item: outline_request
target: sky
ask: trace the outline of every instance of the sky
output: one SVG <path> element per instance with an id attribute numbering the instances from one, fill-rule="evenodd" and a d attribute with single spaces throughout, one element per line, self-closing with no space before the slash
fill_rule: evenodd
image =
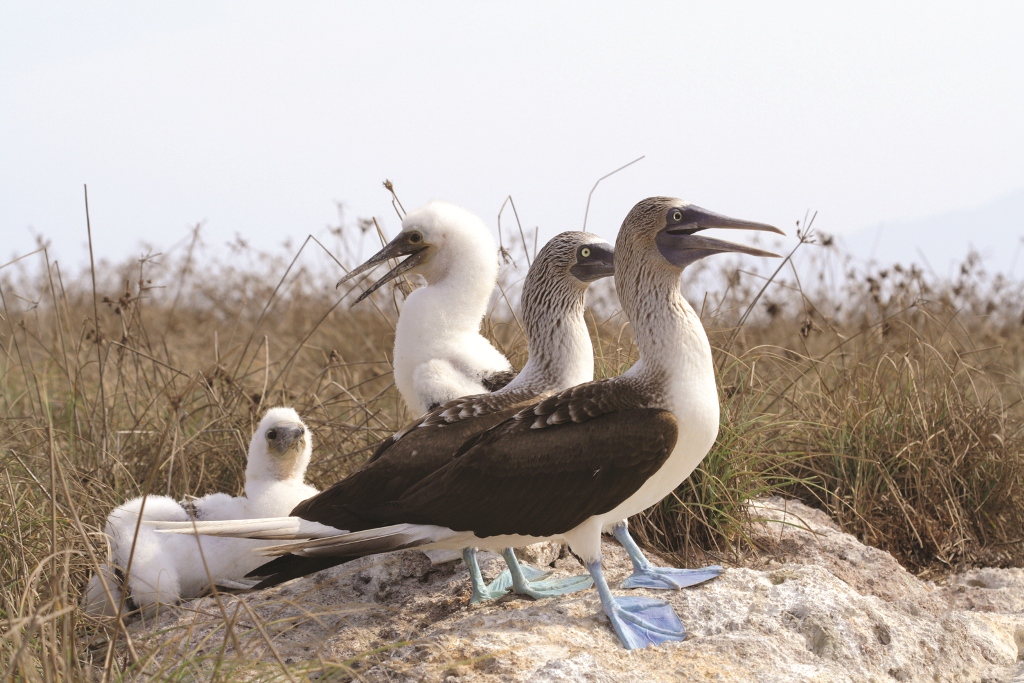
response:
<path id="1" fill-rule="evenodd" d="M 381 182 L 391 178 L 406 209 L 436 198 L 465 205 L 495 229 L 497 211 L 510 193 L 526 227 L 539 226 L 542 237 L 582 226 L 588 193 L 598 177 L 644 154 L 644 160 L 604 181 L 593 195 L 587 228 L 611 240 L 629 208 L 642 197 L 665 193 L 726 214 L 791 227 L 809 211 L 818 211 L 817 228 L 840 235 L 924 222 L 929 218 L 997 203 L 1024 188 L 1024 3 L 599 3 L 353 3 L 171 2 L 15 3 L 0 0 L 0 263 L 34 248 L 36 234 L 50 239 L 54 255 L 72 264 L 87 263 L 83 184 L 88 184 L 96 256 L 117 259 L 141 253 L 140 242 L 164 246 L 180 241 L 198 221 L 214 250 L 237 236 L 268 250 L 337 222 L 336 201 L 345 202 L 349 216 L 378 216 L 390 236 L 399 226 Z M 1015 216 L 1002 228 L 978 224 L 972 238 L 1016 249 Z"/>

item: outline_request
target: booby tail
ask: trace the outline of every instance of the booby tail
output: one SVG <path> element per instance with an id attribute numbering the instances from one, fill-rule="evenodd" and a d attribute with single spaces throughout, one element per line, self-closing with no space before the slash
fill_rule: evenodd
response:
<path id="1" fill-rule="evenodd" d="M 471 536 L 469 534 L 434 525 L 402 523 L 363 531 L 343 534 L 322 538 L 315 538 L 254 549 L 256 553 L 266 556 L 288 555 L 306 557 L 356 558 L 376 554 L 418 547 L 449 540 L 459 536 Z M 262 566 L 253 572 L 262 571 Z"/>
<path id="2" fill-rule="evenodd" d="M 196 534 L 200 535 L 267 540 L 277 540 L 312 539 L 336 536 L 346 531 L 296 517 L 284 517 L 247 519 L 240 520 L 171 522 L 143 520 L 142 524 L 155 528 L 159 533 L 166 533 L 190 535 Z"/>

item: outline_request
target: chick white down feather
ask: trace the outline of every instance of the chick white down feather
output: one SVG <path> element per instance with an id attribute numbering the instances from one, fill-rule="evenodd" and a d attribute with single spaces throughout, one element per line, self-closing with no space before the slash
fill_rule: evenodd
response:
<path id="1" fill-rule="evenodd" d="M 108 516 L 105 532 L 109 546 L 109 559 L 91 579 L 86 590 L 85 602 L 87 612 L 94 615 L 112 615 L 117 614 L 122 588 L 117 569 L 124 576 L 131 600 L 143 611 L 151 611 L 158 603 L 170 604 L 208 592 L 212 581 L 215 586 L 232 588 L 246 585 L 245 574 L 266 561 L 253 551 L 272 542 L 259 540 L 162 534 L 147 524 L 139 524 L 140 510 L 144 521 L 189 522 L 191 518 L 186 505 L 165 496 L 151 495 L 132 499 L 118 507 Z M 254 434 L 249 447 L 244 497 L 212 492 L 191 504 L 197 520 L 228 520 L 286 516 L 300 502 L 319 492 L 307 484 L 303 480 L 311 455 L 311 435 L 295 411 L 289 408 L 272 408 L 264 416 Z"/>
<path id="2" fill-rule="evenodd" d="M 396 326 L 394 353 L 394 377 L 399 393 L 414 414 L 423 414 L 430 406 L 462 396 L 486 392 L 482 378 L 512 369 L 510 363 L 479 331 L 493 293 L 498 273 L 497 246 L 487 226 L 472 213 L 446 202 L 434 201 L 406 215 L 402 225 L 403 231 L 419 231 L 431 249 L 432 257 L 409 272 L 423 277 L 427 285 L 412 292 L 407 298 Z"/>

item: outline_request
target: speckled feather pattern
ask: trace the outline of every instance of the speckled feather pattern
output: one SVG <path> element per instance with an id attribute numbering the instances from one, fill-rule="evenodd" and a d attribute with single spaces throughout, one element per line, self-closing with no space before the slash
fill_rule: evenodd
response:
<path id="1" fill-rule="evenodd" d="M 531 429 L 541 429 L 545 427 L 573 422 L 579 424 L 597 416 L 617 411 L 647 408 L 653 407 L 641 387 L 633 385 L 637 382 L 606 379 L 576 386 L 545 399 L 533 406 L 517 414 L 513 419 L 517 421 L 531 421 Z"/>

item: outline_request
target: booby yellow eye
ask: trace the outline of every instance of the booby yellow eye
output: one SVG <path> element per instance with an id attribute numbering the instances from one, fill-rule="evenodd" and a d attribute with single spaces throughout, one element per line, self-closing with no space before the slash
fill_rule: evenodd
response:
<path id="1" fill-rule="evenodd" d="M 583 258 L 589 258 L 591 255 L 591 249 L 587 247 L 583 247 L 585 248 L 582 248 L 580 253 Z"/>
<path id="2" fill-rule="evenodd" d="M 409 237 L 409 241 L 414 244 L 420 243 L 423 238 L 421 234 L 417 232 L 413 232 Z"/>
<path id="3" fill-rule="evenodd" d="M 678 210 L 674 210 L 672 214 L 672 219 L 674 222 L 678 222 L 682 220 L 682 212 Z"/>

